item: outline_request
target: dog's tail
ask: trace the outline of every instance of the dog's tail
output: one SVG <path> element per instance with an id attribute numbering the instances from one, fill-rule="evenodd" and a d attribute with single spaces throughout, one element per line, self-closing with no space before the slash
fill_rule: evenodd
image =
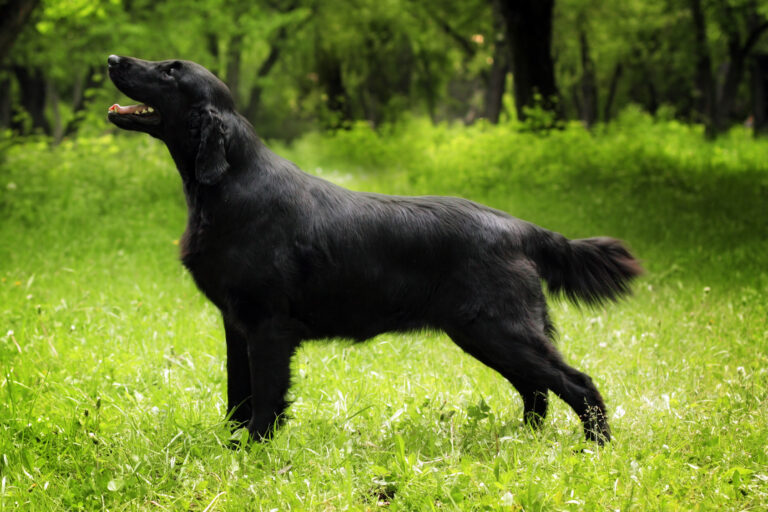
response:
<path id="1" fill-rule="evenodd" d="M 559 234 L 538 229 L 527 252 L 537 265 L 541 276 L 547 283 L 549 291 L 554 294 L 562 294 L 575 303 L 583 302 L 589 305 L 598 305 L 610 300 L 614 301 L 631 292 L 630 283 L 633 279 L 643 273 L 641 265 L 618 239 L 603 237 L 569 240 Z"/>

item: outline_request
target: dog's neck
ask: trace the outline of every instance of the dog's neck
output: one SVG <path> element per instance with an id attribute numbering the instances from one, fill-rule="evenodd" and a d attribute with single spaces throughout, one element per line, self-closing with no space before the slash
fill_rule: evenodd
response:
<path id="1" fill-rule="evenodd" d="M 176 143 L 165 141 L 167 147 L 171 156 L 184 183 L 194 180 L 195 170 L 195 160 L 196 156 L 195 149 L 191 144 L 182 142 Z"/>
<path id="2" fill-rule="evenodd" d="M 236 144 L 227 143 L 226 148 L 226 159 L 229 165 L 229 170 L 224 176 L 221 182 L 215 185 L 206 185 L 198 182 L 196 175 L 196 163 L 199 144 L 199 138 L 174 137 L 173 133 L 183 133 L 182 129 L 172 130 L 171 135 L 163 139 L 176 166 L 182 180 L 189 214 L 201 210 L 206 202 L 207 198 L 220 196 L 218 191 L 237 176 L 233 174 L 238 168 L 241 175 L 246 168 L 250 172 L 258 172 L 260 165 L 246 165 L 249 163 L 259 161 L 270 161 L 276 157 L 260 139 L 251 124 L 239 113 L 233 111 L 225 114 L 228 119 L 227 127 L 229 131 L 226 135 L 227 141 L 240 141 Z"/>
<path id="3" fill-rule="evenodd" d="M 233 111 L 221 114 L 228 118 L 227 126 L 230 133 L 226 133 L 226 156 L 230 169 L 244 168 L 239 164 L 258 159 L 261 153 L 269 151 L 258 136 L 250 123 L 239 113 Z M 189 132 L 190 128 L 175 127 L 167 130 L 166 136 L 160 137 L 166 145 L 186 188 L 188 183 L 190 184 L 196 181 L 196 170 L 198 150 L 200 142 L 199 135 L 189 138 L 178 135 Z M 229 144 L 231 140 L 241 141 L 237 144 Z M 199 129 L 192 128 L 193 132 L 199 133 Z"/>

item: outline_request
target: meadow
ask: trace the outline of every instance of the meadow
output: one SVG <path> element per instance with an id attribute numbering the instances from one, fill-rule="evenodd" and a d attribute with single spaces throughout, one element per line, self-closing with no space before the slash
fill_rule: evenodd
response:
<path id="1" fill-rule="evenodd" d="M 7 144 L 0 149 L 0 512 L 56 510 L 281 510 L 766 510 L 768 499 L 768 143 L 737 129 L 713 142 L 704 142 L 701 128 L 652 119 L 630 109 L 616 123 L 588 132 L 577 125 L 547 134 L 527 133 L 517 125 L 435 126 L 415 118 L 374 133 L 365 124 L 332 134 L 313 134 L 272 147 L 310 172 L 352 188 L 390 193 L 459 195 L 488 204 L 574 238 L 606 234 L 624 239 L 647 268 L 630 299 L 593 310 L 552 298 L 550 302 L 562 352 L 570 363 L 593 377 L 608 406 L 615 441 L 601 448 L 584 441 L 580 423 L 569 408 L 555 397 L 542 430 L 533 433 L 522 424 L 522 400 L 502 377 L 464 354 L 441 333 L 385 334 L 365 344 L 307 342 L 293 360 L 290 419 L 270 443 L 248 443 L 225 422 L 225 350 L 222 324 L 215 308 L 204 300 L 178 261 L 178 239 L 184 229 L 186 213 L 180 180 L 164 146 L 148 137 L 108 132 L 51 146 L 43 139 Z"/>

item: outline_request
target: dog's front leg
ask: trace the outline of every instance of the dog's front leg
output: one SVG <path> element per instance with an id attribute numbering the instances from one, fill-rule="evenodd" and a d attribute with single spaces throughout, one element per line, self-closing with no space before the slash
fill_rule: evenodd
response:
<path id="1" fill-rule="evenodd" d="M 278 320 L 270 320 L 262 323 L 248 335 L 247 352 L 250 371 L 251 393 L 251 415 L 248 425 L 249 434 L 255 440 L 263 440 L 271 437 L 277 425 L 283 418 L 283 413 L 287 405 L 285 398 L 290 382 L 290 359 L 297 346 L 299 341 L 286 323 Z"/>
<path id="2" fill-rule="evenodd" d="M 227 350 L 227 389 L 228 405 L 227 412 L 231 421 L 235 422 L 235 428 L 245 427 L 251 417 L 251 383 L 248 356 L 247 339 L 242 330 L 238 328 L 236 322 L 224 318 Z"/>

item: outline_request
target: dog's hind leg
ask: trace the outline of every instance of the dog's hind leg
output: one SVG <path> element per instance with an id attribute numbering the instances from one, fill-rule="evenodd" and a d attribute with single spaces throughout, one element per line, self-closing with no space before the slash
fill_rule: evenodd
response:
<path id="1" fill-rule="evenodd" d="M 271 437 L 278 423 L 284 419 L 283 414 L 288 404 L 285 399 L 290 382 L 290 359 L 299 343 L 299 338 L 286 324 L 276 320 L 271 320 L 262 323 L 248 334 L 247 353 L 250 372 L 251 402 L 251 415 L 248 425 L 249 435 L 256 440 L 262 440 Z"/>
<path id="2" fill-rule="evenodd" d="M 583 424 L 585 433 L 587 439 L 602 445 L 611 439 L 610 430 L 607 420 L 607 413 L 602 397 L 593 382 L 590 376 L 566 364 L 558 352 L 553 363 L 563 377 L 550 389 L 570 405 L 578 415 Z"/>
<path id="3" fill-rule="evenodd" d="M 528 319 L 514 320 L 501 320 L 494 318 L 479 318 L 466 325 L 447 329 L 448 335 L 465 351 L 498 372 L 513 384 L 523 397 L 525 420 L 533 426 L 539 425 L 547 410 L 546 390 L 551 390 L 568 404 L 576 412 L 583 424 L 587 438 L 602 443 L 610 439 L 610 432 L 606 419 L 605 407 L 602 398 L 589 377 L 566 364 L 539 322 Z"/>
<path id="4" fill-rule="evenodd" d="M 548 410 L 548 388 L 532 379 L 519 374 L 514 368 L 512 361 L 504 361 L 507 357 L 512 356 L 512 343 L 506 343 L 504 347 L 491 347 L 484 337 L 472 333 L 472 329 L 449 329 L 447 333 L 456 344 L 469 354 L 487 366 L 497 371 L 510 382 L 521 395 L 524 407 L 524 419 L 527 425 L 537 429 L 541 426 Z"/>

